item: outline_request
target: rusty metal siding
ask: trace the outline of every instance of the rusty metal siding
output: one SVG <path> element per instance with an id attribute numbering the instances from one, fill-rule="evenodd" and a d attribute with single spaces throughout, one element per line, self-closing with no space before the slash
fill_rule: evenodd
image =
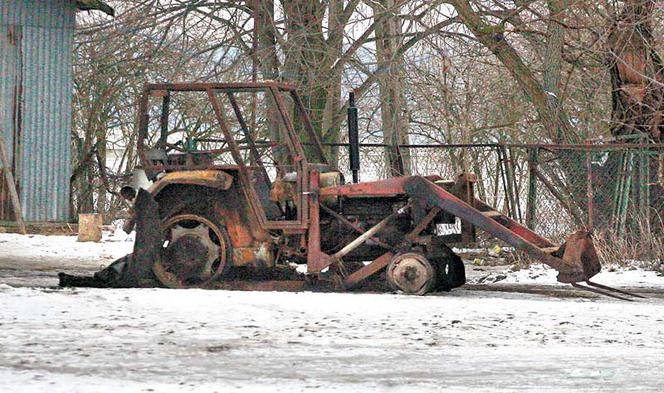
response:
<path id="1" fill-rule="evenodd" d="M 70 141 L 71 133 L 73 76 L 72 65 L 73 39 L 75 24 L 76 1 L 71 0 L 1 0 L 0 5 L 0 95 L 0 127 L 7 141 L 9 153 L 14 165 L 24 217 L 27 221 L 65 221 L 69 219 L 69 204 L 71 165 Z"/>

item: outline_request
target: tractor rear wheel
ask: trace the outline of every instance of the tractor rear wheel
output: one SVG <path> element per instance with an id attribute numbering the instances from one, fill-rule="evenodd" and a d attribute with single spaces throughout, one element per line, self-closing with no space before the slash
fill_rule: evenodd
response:
<path id="1" fill-rule="evenodd" d="M 221 217 L 214 209 L 216 193 L 204 187 L 184 187 L 172 190 L 160 198 L 159 202 L 162 219 L 163 249 L 161 253 L 161 261 L 153 266 L 153 272 L 162 284 L 170 288 L 206 288 L 223 275 L 232 264 L 232 247 Z"/>

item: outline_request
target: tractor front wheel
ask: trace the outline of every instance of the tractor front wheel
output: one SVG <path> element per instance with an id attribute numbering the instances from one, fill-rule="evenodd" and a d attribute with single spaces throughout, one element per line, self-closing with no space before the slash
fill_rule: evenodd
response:
<path id="1" fill-rule="evenodd" d="M 435 289 L 437 284 L 437 273 L 434 264 L 428 260 L 425 256 L 417 252 L 409 252 L 395 255 L 387 267 L 386 276 L 388 284 L 393 290 L 397 290 L 407 294 L 422 295 L 427 293 Z"/>

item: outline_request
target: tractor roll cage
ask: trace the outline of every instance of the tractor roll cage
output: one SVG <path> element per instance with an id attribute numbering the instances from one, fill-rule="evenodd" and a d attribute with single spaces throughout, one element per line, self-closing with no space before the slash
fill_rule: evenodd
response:
<path id="1" fill-rule="evenodd" d="M 258 82 L 216 83 L 160 83 L 146 84 L 138 104 L 138 137 L 137 144 L 138 154 L 144 169 L 150 177 L 164 171 L 201 169 L 236 169 L 241 182 L 249 186 L 244 188 L 251 208 L 263 228 L 268 229 L 281 229 L 302 232 L 308 227 L 308 196 L 310 192 L 309 173 L 311 169 L 324 170 L 331 169 L 320 141 L 309 118 L 302 101 L 293 85 L 272 81 Z M 286 173 L 289 169 L 296 172 L 297 198 L 294 202 L 297 206 L 297 218 L 293 220 L 269 220 L 248 171 L 257 170 L 269 183 L 269 178 L 257 147 L 257 141 L 247 125 L 234 93 L 242 92 L 264 92 L 278 115 L 280 124 L 278 137 L 287 149 L 288 162 L 279 162 L 275 164 L 280 174 Z M 169 162 L 165 149 L 174 146 L 167 143 L 171 94 L 176 92 L 199 92 L 206 93 L 223 136 L 223 140 L 228 146 L 222 149 L 191 153 L 184 151 L 185 163 L 174 164 Z M 149 97 L 162 97 L 161 112 L 159 120 L 159 139 L 156 147 L 159 152 L 163 152 L 165 160 L 156 160 L 149 155 L 154 154 L 154 147 L 147 146 L 149 121 Z M 241 150 L 226 121 L 226 116 L 217 96 L 219 93 L 224 94 L 230 103 L 255 167 L 246 165 L 242 156 Z M 293 108 L 306 135 L 310 139 L 311 150 L 317 163 L 310 164 L 305 154 L 304 149 L 289 115 L 288 110 L 283 94 L 288 94 L 292 99 Z M 229 152 L 236 165 L 229 166 L 215 165 L 210 162 L 200 162 L 195 158 L 206 154 L 211 155 Z"/>

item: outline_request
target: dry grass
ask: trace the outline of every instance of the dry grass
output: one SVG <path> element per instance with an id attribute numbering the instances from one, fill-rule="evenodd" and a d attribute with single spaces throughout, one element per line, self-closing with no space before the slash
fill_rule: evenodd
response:
<path id="1" fill-rule="evenodd" d="M 596 231 L 593 236 L 596 249 L 602 265 L 606 268 L 632 266 L 645 268 L 651 270 L 655 270 L 664 273 L 664 233 L 660 232 L 656 233 L 655 232 L 646 230 L 645 226 L 641 225 L 632 235 L 620 236 L 616 235 L 614 231 L 606 230 Z"/>

